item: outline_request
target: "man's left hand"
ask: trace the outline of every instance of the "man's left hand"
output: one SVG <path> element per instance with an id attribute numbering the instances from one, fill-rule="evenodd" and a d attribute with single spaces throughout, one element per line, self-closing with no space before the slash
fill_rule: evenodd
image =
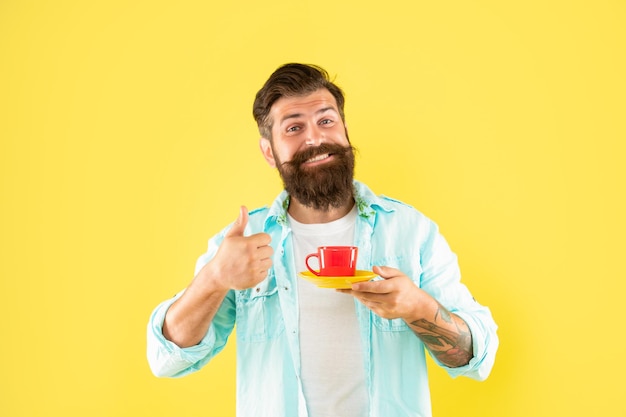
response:
<path id="1" fill-rule="evenodd" d="M 341 289 L 336 291 L 352 295 L 375 313 L 383 318 L 388 319 L 402 318 L 406 320 L 410 320 L 421 316 L 420 313 L 422 301 L 430 302 L 435 301 L 422 290 L 407 276 L 399 270 L 394 268 L 383 266 L 374 266 L 373 272 L 380 276 L 383 280 L 354 283 L 351 289 Z"/>

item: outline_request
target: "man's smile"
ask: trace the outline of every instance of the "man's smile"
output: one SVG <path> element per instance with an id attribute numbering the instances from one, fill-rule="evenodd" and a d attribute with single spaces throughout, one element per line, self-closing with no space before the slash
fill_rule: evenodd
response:
<path id="1" fill-rule="evenodd" d="M 326 154 L 320 154 L 305 161 L 305 164 L 308 164 L 317 162 L 325 160 L 331 157 L 333 155 L 329 153 L 324 153 Z"/>

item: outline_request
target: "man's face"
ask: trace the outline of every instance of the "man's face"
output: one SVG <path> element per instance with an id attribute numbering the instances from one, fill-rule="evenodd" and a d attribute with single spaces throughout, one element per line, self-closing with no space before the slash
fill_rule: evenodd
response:
<path id="1" fill-rule="evenodd" d="M 345 204 L 352 196 L 352 182 L 354 171 L 354 155 L 347 134 L 345 126 L 339 114 L 335 99 L 329 91 L 323 89 L 306 96 L 280 98 L 274 104 L 270 112 L 272 123 L 272 140 L 261 138 L 261 148 L 267 161 L 278 170 L 288 193 L 304 205 L 318 209 L 325 210 Z"/>

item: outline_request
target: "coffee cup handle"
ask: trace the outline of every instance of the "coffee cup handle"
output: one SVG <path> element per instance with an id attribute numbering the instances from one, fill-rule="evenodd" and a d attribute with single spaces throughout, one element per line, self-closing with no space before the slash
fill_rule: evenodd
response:
<path id="1" fill-rule="evenodd" d="M 319 259 L 317 253 L 313 253 L 306 256 L 305 263 L 306 265 L 308 270 L 315 275 L 318 276 L 320 275 L 320 271 L 313 270 L 309 265 L 309 260 L 311 257 L 315 257 Z"/>

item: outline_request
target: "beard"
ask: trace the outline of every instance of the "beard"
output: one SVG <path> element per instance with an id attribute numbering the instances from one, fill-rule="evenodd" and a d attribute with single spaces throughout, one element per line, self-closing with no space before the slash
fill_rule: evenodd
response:
<path id="1" fill-rule="evenodd" d="M 327 211 L 333 208 L 339 208 L 353 197 L 353 184 L 355 160 L 354 149 L 351 145 L 346 147 L 334 144 L 322 143 L 320 146 L 303 150 L 294 154 L 291 160 L 283 163 L 278 162 L 277 167 L 283 182 L 285 189 L 289 195 L 305 206 L 318 210 Z M 332 155 L 334 160 L 318 166 L 308 167 L 302 165 L 311 158 L 327 153 Z"/>

